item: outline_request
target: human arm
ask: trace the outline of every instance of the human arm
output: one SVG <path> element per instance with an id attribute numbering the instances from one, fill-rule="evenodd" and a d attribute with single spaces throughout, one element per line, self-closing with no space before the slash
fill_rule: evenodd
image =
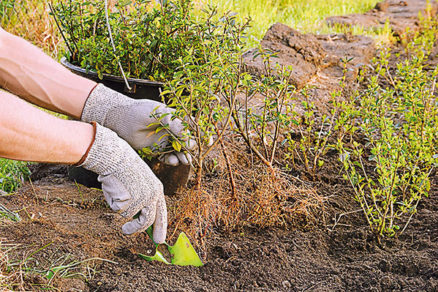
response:
<path id="1" fill-rule="evenodd" d="M 122 231 L 126 234 L 142 231 L 154 223 L 154 240 L 158 243 L 165 241 L 167 225 L 167 215 L 162 183 L 158 179 L 130 146 L 110 130 L 100 126 L 71 120 L 62 120 L 42 111 L 13 95 L 0 90 L 0 157 L 18 160 L 55 163 L 78 164 L 99 174 L 99 179 L 102 183 L 102 189 L 106 200 L 113 210 L 120 212 L 122 216 L 132 219 L 133 215 L 141 212 L 139 217 L 128 222 L 122 227 Z"/>
<path id="2" fill-rule="evenodd" d="M 24 40 L 7 32 L 0 28 L 0 86 L 36 105 L 80 119 L 87 122 L 95 121 L 111 129 L 136 149 L 140 149 L 159 143 L 163 149 L 166 145 L 168 139 L 160 139 L 166 132 L 155 133 L 155 127 L 149 127 L 150 123 L 155 120 L 149 116 L 158 105 L 160 113 L 173 111 L 162 103 L 146 100 L 136 101 L 100 85 L 96 91 L 96 83 L 87 79 L 74 74 L 52 59 L 36 47 Z M 165 160 L 166 164 L 176 165 L 180 162 L 188 165 L 190 157 L 182 153 L 174 155 L 166 155 Z M 166 119 L 176 136 L 181 136 L 183 129 L 181 121 Z M 123 111 L 122 115 L 114 116 L 114 112 L 119 113 Z M 87 99 L 90 106 L 85 107 Z M 129 107 L 129 111 L 125 110 Z"/>
<path id="3" fill-rule="evenodd" d="M 0 86 L 32 103 L 42 107 L 56 112 L 63 113 L 76 118 L 80 118 L 85 102 L 90 92 L 97 84 L 93 81 L 83 78 L 72 73 L 54 60 L 45 54 L 38 48 L 23 39 L 13 35 L 0 28 Z"/>
<path id="4" fill-rule="evenodd" d="M 42 111 L 11 94 L 0 90 L 0 156 L 3 157 L 16 160 L 42 162 L 48 162 L 69 164 L 73 164 L 79 161 L 86 151 L 92 140 L 93 133 L 93 129 L 90 124 L 60 119 Z"/>

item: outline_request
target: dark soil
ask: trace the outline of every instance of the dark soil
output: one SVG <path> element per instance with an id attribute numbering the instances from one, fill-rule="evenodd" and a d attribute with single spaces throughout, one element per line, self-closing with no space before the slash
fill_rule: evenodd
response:
<path id="1" fill-rule="evenodd" d="M 99 191 L 77 186 L 59 178 L 51 182 L 46 178 L 44 182 L 28 183 L 15 195 L 0 198 L 0 203 L 12 210 L 20 210 L 21 222 L 3 224 L 0 228 L 1 233 L 11 243 L 20 244 L 13 253 L 15 258 L 22 259 L 38 249 L 51 244 L 32 256 L 30 263 L 42 271 L 58 265 L 61 259 L 68 255 L 75 260 L 83 260 L 97 257 L 112 260 L 118 264 L 95 260 L 88 263 L 99 272 L 88 280 L 77 276 L 72 279 L 55 278 L 50 284 L 61 291 L 226 291 L 234 290 L 249 291 L 334 291 L 344 290 L 385 291 L 393 290 L 404 291 L 438 291 L 438 210 L 437 181 L 433 183 L 431 196 L 422 202 L 416 215 L 405 233 L 399 239 L 391 239 L 379 244 L 374 236 L 370 234 L 359 212 L 342 215 L 341 211 L 329 215 L 325 223 L 306 231 L 295 229 L 290 230 L 249 228 L 227 235 L 219 232 L 208 240 L 206 252 L 205 266 L 200 268 L 168 266 L 161 263 L 148 263 L 137 256 L 138 251 L 147 255 L 152 252 L 150 241 L 145 234 L 127 237 L 122 235 L 119 229 L 122 219 L 112 213 L 106 206 Z M 337 185 L 329 204 L 338 205 L 337 210 L 356 211 L 357 207 L 352 201 L 348 200 L 342 186 Z M 26 279 L 28 289 L 36 289 L 32 284 L 49 282 L 40 273 Z M 79 266 L 77 272 L 83 272 L 84 266 Z"/>
<path id="2" fill-rule="evenodd" d="M 34 166 L 33 183 L 27 183 L 14 195 L 0 197 L 0 204 L 19 213 L 22 220 L 18 222 L 3 220 L 0 229 L 3 238 L 2 243 L 9 243 L 15 247 L 9 251 L 9 258 L 24 264 L 35 269 L 25 275 L 23 286 L 27 291 L 49 286 L 60 291 L 344 291 L 438 291 L 438 181 L 434 174 L 430 197 L 423 200 L 405 233 L 398 238 L 384 240 L 379 243 L 369 231 L 359 208 L 351 198 L 351 190 L 340 177 L 338 168 L 332 164 L 320 175 L 312 183 L 320 194 L 327 198 L 325 214 L 317 224 L 306 226 L 291 226 L 281 229 L 267 229 L 247 228 L 233 232 L 215 231 L 208 239 L 201 255 L 206 265 L 200 268 L 168 266 L 161 263 L 149 263 L 138 257 L 137 253 L 150 254 L 153 246 L 145 233 L 126 237 L 119 231 L 123 220 L 106 206 L 101 191 L 74 184 L 66 179 L 66 167 Z M 336 89 L 340 68 L 339 55 L 355 57 L 349 66 L 357 68 L 371 59 L 375 50 L 368 38 L 337 35 L 333 36 L 310 36 L 309 41 L 318 45 L 303 51 L 302 61 L 313 59 L 314 68 L 318 68 L 307 80 L 326 92 Z M 45 277 L 45 272 L 54 267 L 97 257 L 72 269 L 69 277 L 54 277 L 51 281 Z M 428 63 L 436 66 L 438 58 L 436 48 Z M 385 7 L 382 3 L 381 11 L 392 11 L 392 6 Z M 306 179 L 299 169 L 296 176 Z M 305 49 L 305 40 L 299 43 Z M 350 70 L 354 76 L 358 71 Z"/>

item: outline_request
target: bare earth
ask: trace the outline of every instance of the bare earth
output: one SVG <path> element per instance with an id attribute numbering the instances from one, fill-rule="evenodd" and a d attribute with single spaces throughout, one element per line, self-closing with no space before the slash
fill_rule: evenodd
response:
<path id="1" fill-rule="evenodd" d="M 151 243 L 145 233 L 128 237 L 121 234 L 120 227 L 122 220 L 107 207 L 100 191 L 76 185 L 66 179 L 66 170 L 62 166 L 45 172 L 38 171 L 33 183 L 27 183 L 14 195 L 0 197 L 0 203 L 12 210 L 17 210 L 23 220 L 17 223 L 6 221 L 0 226 L 3 242 L 13 244 L 14 248 L 8 255 L 16 260 L 23 260 L 35 251 L 27 265 L 36 267 L 39 273 L 29 274 L 23 279 L 27 290 L 37 289 L 35 285 L 48 284 L 62 291 L 292 291 L 438 291 L 438 180 L 433 176 L 431 195 L 422 201 L 409 227 L 401 237 L 378 243 L 375 237 L 369 232 L 359 208 L 351 198 L 351 190 L 341 178 L 337 167 L 334 163 L 321 175 L 317 192 L 329 198 L 325 215 L 315 226 L 291 226 L 286 230 L 249 228 L 230 233 L 218 230 L 208 239 L 206 247 L 201 254 L 206 266 L 200 268 L 168 266 L 161 263 L 149 263 L 138 257 L 137 253 L 151 253 Z M 295 75 L 297 80 L 317 85 L 314 96 L 336 88 L 338 79 L 342 76 L 338 57 L 355 56 L 352 69 L 370 61 L 375 52 L 374 44 L 366 38 L 341 35 L 329 36 L 303 35 L 279 24 L 265 37 L 264 44 L 279 50 L 288 56 L 301 54 L 294 62 L 303 69 Z M 423 5 L 425 1 L 398 1 L 397 5 L 390 1 L 365 15 L 330 18 L 330 22 L 362 22 L 366 25 L 380 23 L 376 17 L 388 17 L 394 23 L 402 22 L 406 19 L 415 24 L 411 14 L 400 12 L 401 7 L 408 7 L 419 4 Z M 71 270 L 88 276 L 75 275 L 71 278 L 54 277 L 53 281 L 44 276 L 44 271 L 59 265 L 98 257 Z M 428 63 L 435 66 L 438 62 L 436 47 Z M 304 50 L 307 43 L 316 44 Z M 257 64 L 252 63 L 252 69 L 257 71 Z M 393 17 L 387 13 L 397 13 Z"/>

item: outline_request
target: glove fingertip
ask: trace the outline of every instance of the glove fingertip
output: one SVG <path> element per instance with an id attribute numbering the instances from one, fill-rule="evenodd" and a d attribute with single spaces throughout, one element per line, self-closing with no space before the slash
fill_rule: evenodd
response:
<path id="1" fill-rule="evenodd" d="M 177 152 L 179 153 L 176 153 L 176 155 L 180 163 L 184 164 L 182 165 L 187 165 L 188 162 L 185 156 L 185 153 L 181 152 Z"/>
<path id="2" fill-rule="evenodd" d="M 154 232 L 153 236 L 154 238 L 154 242 L 157 244 L 161 244 L 165 242 L 166 234 L 165 234 L 162 232 L 158 233 Z"/>
<path id="3" fill-rule="evenodd" d="M 126 235 L 130 235 L 136 232 L 136 228 L 133 228 L 132 223 L 130 222 L 127 223 L 122 226 L 122 233 Z"/>
<path id="4" fill-rule="evenodd" d="M 214 142 L 214 140 L 212 136 L 210 136 L 208 140 L 208 146 L 212 146 Z"/>
<path id="5" fill-rule="evenodd" d="M 163 196 L 158 200 L 157 204 L 156 215 L 156 219 L 154 224 L 154 228 L 153 232 L 154 242 L 160 244 L 165 242 L 167 231 L 167 213 L 166 202 Z"/>
<path id="6" fill-rule="evenodd" d="M 188 165 L 190 165 L 191 164 L 193 160 L 191 155 L 189 154 L 186 155 L 188 161 Z"/>
<path id="7" fill-rule="evenodd" d="M 178 157 L 172 154 L 168 154 L 165 158 L 165 163 L 172 166 L 178 166 L 179 164 L 179 162 Z"/>
<path id="8" fill-rule="evenodd" d="M 193 139 L 189 139 L 186 143 L 186 145 L 187 149 L 192 150 L 196 147 L 196 141 Z"/>

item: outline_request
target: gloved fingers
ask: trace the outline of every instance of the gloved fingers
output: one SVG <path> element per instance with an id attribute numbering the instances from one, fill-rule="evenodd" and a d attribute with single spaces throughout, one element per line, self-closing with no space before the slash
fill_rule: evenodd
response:
<path id="1" fill-rule="evenodd" d="M 190 154 L 182 152 L 177 152 L 176 155 L 178 158 L 179 162 L 180 162 L 185 165 L 190 165 L 192 161 L 192 156 Z"/>
<path id="2" fill-rule="evenodd" d="M 167 228 L 167 211 L 166 204 L 164 196 L 160 196 L 157 202 L 155 222 L 154 223 L 153 236 L 155 244 L 156 243 L 164 243 L 166 238 Z"/>
<path id="3" fill-rule="evenodd" d="M 177 156 L 173 153 L 168 153 L 170 154 L 161 155 L 158 159 L 162 162 L 168 165 L 174 166 L 178 166 L 179 165 L 179 161 Z"/>
<path id="4" fill-rule="evenodd" d="M 129 144 L 135 149 L 140 150 L 146 147 L 152 147 L 158 151 L 164 150 L 168 143 L 168 137 L 171 135 L 167 131 L 163 129 L 157 133 L 153 130 L 148 129 L 145 129 L 134 132 L 132 139 L 128 139 L 133 142 Z"/>
<path id="5" fill-rule="evenodd" d="M 188 150 L 193 150 L 195 149 L 197 145 L 195 140 L 193 139 L 188 139 L 186 143 L 186 145 L 185 145 Z"/>
<path id="6" fill-rule="evenodd" d="M 169 126 L 169 130 L 176 136 L 181 138 L 185 136 L 184 135 L 186 131 L 184 123 L 180 119 L 176 117 L 172 118 L 172 115 L 169 115 L 167 121 Z"/>
<path id="7" fill-rule="evenodd" d="M 142 209 L 140 214 L 138 218 L 132 220 L 132 221 L 125 223 L 122 227 L 122 231 L 123 233 L 128 235 L 146 230 L 148 227 L 152 225 L 155 219 L 156 211 L 157 204 L 155 202 L 149 206 Z"/>
<path id="8" fill-rule="evenodd" d="M 192 162 L 192 157 L 190 154 L 183 152 L 173 152 L 175 153 L 171 153 L 160 156 L 158 159 L 162 162 L 168 165 L 174 166 L 178 166 L 181 163 L 185 165 L 190 165 Z"/>
<path id="9" fill-rule="evenodd" d="M 122 183 L 113 175 L 98 175 L 98 181 L 102 183 L 102 189 L 105 199 L 110 207 L 114 211 L 121 211 L 125 210 L 128 206 L 130 202 L 131 196 L 128 191 Z"/>
<path id="10" fill-rule="evenodd" d="M 137 121 L 143 125 L 148 125 L 156 122 L 165 114 L 167 115 L 162 118 L 164 124 L 166 124 L 168 119 L 169 119 L 173 110 L 169 108 L 164 104 L 160 102 L 144 99 L 146 100 L 138 100 L 135 106 L 130 110 L 133 111 L 130 115 L 134 114 Z M 149 128 L 154 129 L 160 125 L 154 125 Z"/>
<path id="11" fill-rule="evenodd" d="M 159 103 L 159 106 L 154 108 L 154 109 L 149 116 L 147 120 L 145 125 L 150 125 L 148 128 L 152 130 L 155 129 L 159 126 L 163 126 L 168 125 L 168 130 L 178 137 L 182 137 L 185 130 L 185 126 L 181 119 L 173 116 L 175 110 L 166 106 L 165 104 Z M 160 124 L 156 124 L 158 121 Z"/>
<path id="12" fill-rule="evenodd" d="M 168 125 L 168 129 L 172 134 L 174 136 L 178 138 L 183 141 L 186 141 L 190 139 L 186 136 L 188 136 L 189 132 L 186 127 L 186 123 L 185 123 L 180 119 L 176 117 L 173 117 L 172 114 L 174 110 L 170 108 L 165 108 L 167 109 L 160 109 L 163 113 L 167 114 L 166 117 L 161 120 L 160 121 L 162 125 Z"/>

